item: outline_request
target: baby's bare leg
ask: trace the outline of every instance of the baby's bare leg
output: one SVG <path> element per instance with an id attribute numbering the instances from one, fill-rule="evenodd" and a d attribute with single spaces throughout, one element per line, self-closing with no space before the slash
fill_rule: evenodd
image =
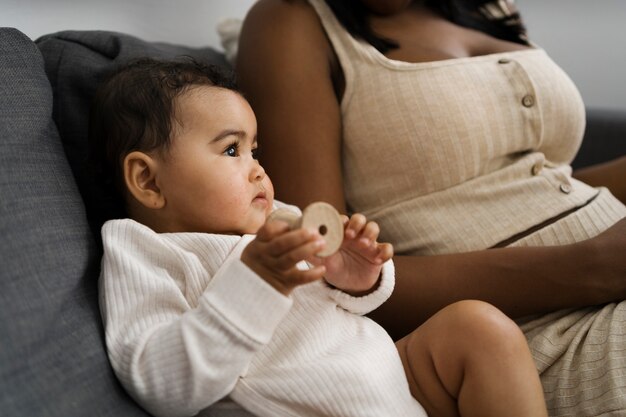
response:
<path id="1" fill-rule="evenodd" d="M 416 330 L 396 343 L 407 375 L 412 394 L 424 407 L 430 417 L 447 416 L 476 416 L 539 417 L 548 416 L 539 377 L 523 334 L 515 323 L 494 307 L 480 301 L 462 301 L 444 308 Z"/>

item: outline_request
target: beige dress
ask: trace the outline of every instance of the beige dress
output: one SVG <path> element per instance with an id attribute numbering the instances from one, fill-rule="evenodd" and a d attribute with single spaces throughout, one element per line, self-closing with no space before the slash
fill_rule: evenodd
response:
<path id="1" fill-rule="evenodd" d="M 316 10 L 337 55 L 345 76 L 346 87 L 341 103 L 343 126 L 343 174 L 347 202 L 351 210 L 361 212 L 381 225 L 381 239 L 391 241 L 398 253 L 421 255 L 456 253 L 491 248 L 570 210 L 571 214 L 515 242 L 511 246 L 561 245 L 591 238 L 626 216 L 626 208 L 604 188 L 593 188 L 572 178 L 570 164 L 581 144 L 585 122 L 584 106 L 575 85 L 541 48 L 424 63 L 408 63 L 388 59 L 372 46 L 347 34 L 323 0 L 309 0 Z M 528 337 L 543 383 L 551 416 L 626 415 L 626 303 L 561 312 L 523 321 L 522 327 Z"/>

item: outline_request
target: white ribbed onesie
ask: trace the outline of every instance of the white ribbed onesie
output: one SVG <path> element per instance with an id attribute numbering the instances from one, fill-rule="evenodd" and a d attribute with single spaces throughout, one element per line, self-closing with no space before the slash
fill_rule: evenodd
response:
<path id="1" fill-rule="evenodd" d="M 106 341 L 110 359 L 117 376 L 130 394 L 147 410 L 157 416 L 192 416 L 227 396 L 257 416 L 331 416 L 336 417 L 427 416 L 421 406 L 410 394 L 403 367 L 393 341 L 380 326 L 362 315 L 377 307 L 389 297 L 395 284 L 391 260 L 384 265 L 382 282 L 376 291 L 364 297 L 354 297 L 319 282 L 297 287 L 288 298 L 280 294 L 240 261 L 240 254 L 254 236 L 217 235 L 198 233 L 156 233 L 132 219 L 107 221 L 102 230 L 104 253 L 100 283 L 100 303 L 106 331 Z"/>

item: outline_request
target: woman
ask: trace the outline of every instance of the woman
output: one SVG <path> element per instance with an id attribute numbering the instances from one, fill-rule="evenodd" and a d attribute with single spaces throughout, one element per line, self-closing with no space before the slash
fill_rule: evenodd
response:
<path id="1" fill-rule="evenodd" d="M 318 200 L 328 201 L 342 211 L 362 212 L 380 224 L 387 234 L 380 236 L 396 246 L 397 288 L 390 301 L 372 315 L 398 338 L 449 303 L 471 298 L 486 300 L 520 321 L 538 366 L 551 415 L 593 416 L 626 409 L 626 360 L 620 354 L 626 347 L 626 304 L 618 303 L 626 297 L 626 206 L 626 158 L 572 174 L 569 165 L 578 149 L 584 129 L 584 107 L 575 86 L 544 51 L 528 42 L 517 12 L 506 1 L 416 1 L 260 0 L 249 12 L 241 34 L 237 66 L 240 82 L 258 117 L 263 164 L 275 181 L 277 198 L 302 206 Z"/>

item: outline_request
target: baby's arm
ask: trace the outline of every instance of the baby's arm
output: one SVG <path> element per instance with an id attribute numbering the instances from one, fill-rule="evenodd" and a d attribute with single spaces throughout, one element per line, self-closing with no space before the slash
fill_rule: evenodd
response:
<path id="1" fill-rule="evenodd" d="M 381 306 L 391 295 L 394 289 L 395 283 L 395 274 L 393 260 L 387 260 L 382 267 L 379 280 L 376 283 L 372 291 L 365 295 L 357 296 L 336 288 L 328 287 L 329 296 L 337 303 L 337 305 L 350 312 L 356 314 L 363 315 L 367 314 Z"/>
<path id="2" fill-rule="evenodd" d="M 207 288 L 193 288 L 194 274 L 206 273 L 192 264 L 180 265 L 179 254 L 149 229 L 129 221 L 109 222 L 103 229 L 105 252 L 100 288 L 101 308 L 105 324 L 107 345 L 111 361 L 118 377 L 132 396 L 151 413 L 158 416 L 192 416 L 225 396 L 232 390 L 240 376 L 244 375 L 254 354 L 269 341 L 276 327 L 291 306 L 291 300 L 277 292 L 238 259 L 232 259 L 221 266 L 213 276 Z M 178 274 L 191 275 L 188 283 L 177 278 Z M 188 300 L 197 297 L 197 306 L 192 308 Z"/>

